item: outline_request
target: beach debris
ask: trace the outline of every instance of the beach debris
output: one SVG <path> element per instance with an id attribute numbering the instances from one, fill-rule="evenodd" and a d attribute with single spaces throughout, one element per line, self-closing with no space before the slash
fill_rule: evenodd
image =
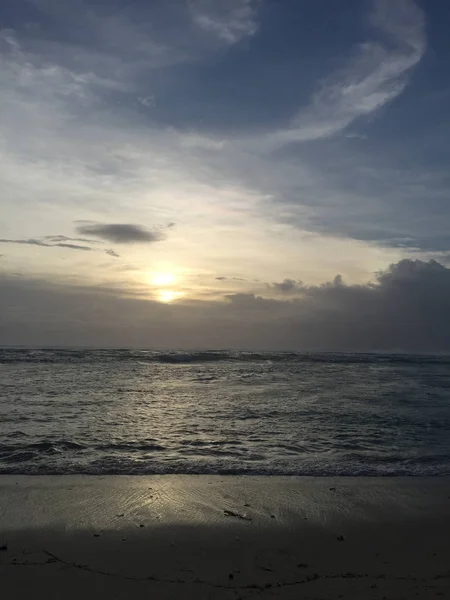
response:
<path id="1" fill-rule="evenodd" d="M 140 524 L 139 526 L 140 528 L 144 528 L 146 526 L 144 524 Z"/>
<path id="2" fill-rule="evenodd" d="M 8 546 L 9 545 L 5 544 L 1 546 L 0 547 L 0 551 L 6 551 L 8 550 Z"/>
<path id="3" fill-rule="evenodd" d="M 126 537 L 122 538 L 121 542 L 122 541 L 123 542 L 127 540 L 127 539 Z"/>
<path id="4" fill-rule="evenodd" d="M 251 505 L 250 504 L 246 502 L 245 504 L 244 502 L 244 507 L 250 507 Z"/>
<path id="5" fill-rule="evenodd" d="M 345 539 L 343 535 L 339 535 L 337 538 L 338 541 L 345 541 Z"/>
<path id="6" fill-rule="evenodd" d="M 94 532 L 93 537 L 97 537 L 96 538 L 100 537 L 100 534 L 99 533 L 95 533 Z"/>
<path id="7" fill-rule="evenodd" d="M 270 517 L 272 519 L 276 519 L 276 516 L 273 514 L 271 514 Z"/>
<path id="8" fill-rule="evenodd" d="M 242 520 L 250 521 L 253 519 L 245 514 L 242 514 L 226 509 L 224 511 L 224 515 L 227 516 L 238 518 Z"/>
<path id="9" fill-rule="evenodd" d="M 233 581 L 234 577 L 233 573 L 229 573 L 228 577 L 231 581 L 232 579 Z"/>
<path id="10" fill-rule="evenodd" d="M 332 487 L 328 489 L 331 491 L 336 491 L 336 487 Z"/>
<path id="11" fill-rule="evenodd" d="M 124 517 L 124 513 L 120 513 L 122 514 L 118 514 L 117 517 L 122 518 L 120 517 Z"/>

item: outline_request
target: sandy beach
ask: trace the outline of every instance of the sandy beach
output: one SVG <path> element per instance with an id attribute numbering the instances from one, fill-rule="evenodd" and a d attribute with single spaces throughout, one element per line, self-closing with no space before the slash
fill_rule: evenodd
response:
<path id="1" fill-rule="evenodd" d="M 369 599 L 450 598 L 450 481 L 446 478 L 323 478 L 180 476 L 116 477 L 53 476 L 34 477 L 0 476 L 0 583 L 5 598 L 71 599 L 88 598 L 126 599 L 145 598 L 242 599 L 246 598 Z"/>

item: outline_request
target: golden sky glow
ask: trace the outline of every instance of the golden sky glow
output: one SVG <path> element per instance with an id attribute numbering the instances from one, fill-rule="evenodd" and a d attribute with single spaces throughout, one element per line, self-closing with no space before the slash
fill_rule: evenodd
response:
<path id="1" fill-rule="evenodd" d="M 165 286 L 170 285 L 176 280 L 173 274 L 165 272 L 158 272 L 150 274 L 150 281 L 152 285 L 159 286 Z"/>
<path id="2" fill-rule="evenodd" d="M 172 302 L 181 295 L 180 293 L 172 290 L 161 290 L 158 294 L 158 300 L 164 303 L 170 303 Z"/>

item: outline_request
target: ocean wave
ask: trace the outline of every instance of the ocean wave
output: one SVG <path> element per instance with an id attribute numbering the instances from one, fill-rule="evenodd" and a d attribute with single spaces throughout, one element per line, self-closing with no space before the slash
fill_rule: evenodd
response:
<path id="1" fill-rule="evenodd" d="M 259 476 L 322 477 L 409 477 L 450 476 L 450 458 L 442 459 L 436 462 L 432 461 L 423 464 L 407 461 L 393 462 L 389 464 L 331 464 L 327 463 L 316 465 L 309 464 L 286 466 L 267 466 L 258 464 L 258 456 L 255 456 L 254 464 L 240 464 L 230 465 L 230 459 L 236 458 L 231 455 L 219 456 L 223 460 L 219 464 L 212 461 L 203 463 L 192 461 L 176 462 L 172 464 L 134 460 L 114 460 L 110 457 L 87 464 L 72 462 L 52 464 L 29 460 L 33 457 L 29 453 L 23 452 L 10 461 L 4 460 L 0 463 L 0 475 L 68 475 L 72 474 L 100 476 L 105 475 L 232 475 Z"/>
<path id="2" fill-rule="evenodd" d="M 5 457 L 14 457 L 18 453 L 29 452 L 32 456 L 36 456 L 40 454 L 50 454 L 61 453 L 69 450 L 71 451 L 82 450 L 86 448 L 86 446 L 78 442 L 63 440 L 59 440 L 55 441 L 43 441 L 24 444 L 12 444 L 4 443 L 0 444 L 0 459 L 5 461 Z"/>
<path id="3" fill-rule="evenodd" d="M 87 361 L 92 362 L 124 362 L 133 361 L 141 365 L 149 363 L 157 363 L 177 365 L 196 363 L 233 362 L 263 362 L 267 364 L 283 362 L 344 364 L 367 363 L 381 364 L 385 363 L 408 364 L 450 364 L 450 356 L 395 354 L 374 354 L 344 353 L 276 352 L 228 351 L 209 350 L 201 351 L 173 351 L 169 352 L 148 350 L 107 349 L 59 349 L 55 348 L 41 349 L 3 348 L 0 352 L 0 364 L 21 363 L 82 363 Z"/>
<path id="4" fill-rule="evenodd" d="M 166 455 L 167 448 L 154 442 L 121 442 L 93 445 L 67 440 L 44 441 L 28 444 L 0 444 L 0 474 L 54 475 L 73 474 L 96 475 L 141 475 L 168 474 L 290 476 L 370 476 L 374 477 L 403 476 L 450 476 L 450 454 L 445 452 L 422 455 L 393 453 L 389 455 L 362 452 L 310 452 L 308 447 L 291 444 L 265 447 L 262 452 L 241 444 L 219 440 L 186 442 L 174 452 Z"/>
<path id="5" fill-rule="evenodd" d="M 101 445 L 97 445 L 93 448 L 95 451 L 114 452 L 145 452 L 162 451 L 167 450 L 165 446 L 155 443 L 135 442 L 137 443 L 129 442 L 124 442 L 122 443 L 110 443 Z"/>

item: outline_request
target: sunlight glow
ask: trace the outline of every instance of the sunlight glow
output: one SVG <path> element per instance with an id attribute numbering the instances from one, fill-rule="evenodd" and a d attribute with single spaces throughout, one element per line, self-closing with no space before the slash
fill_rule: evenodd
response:
<path id="1" fill-rule="evenodd" d="M 170 290 L 161 290 L 159 293 L 159 298 L 160 302 L 166 303 L 170 303 L 175 300 L 175 299 L 181 295 L 180 293 Z"/>
<path id="2" fill-rule="evenodd" d="M 153 285 L 162 286 L 164 286 L 172 284 L 174 280 L 175 279 L 173 275 L 169 273 L 153 273 L 151 276 L 150 280 Z"/>

